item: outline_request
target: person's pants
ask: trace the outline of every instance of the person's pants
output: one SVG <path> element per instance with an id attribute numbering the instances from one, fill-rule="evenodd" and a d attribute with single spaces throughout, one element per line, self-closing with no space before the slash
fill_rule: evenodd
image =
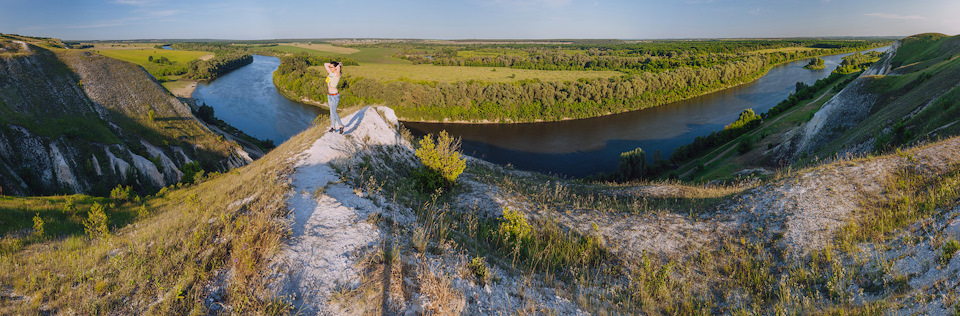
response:
<path id="1" fill-rule="evenodd" d="M 344 126 L 339 117 L 337 113 L 337 106 L 339 102 L 340 98 L 339 94 L 335 95 L 328 95 L 328 103 L 330 111 L 331 128 L 335 128 Z"/>

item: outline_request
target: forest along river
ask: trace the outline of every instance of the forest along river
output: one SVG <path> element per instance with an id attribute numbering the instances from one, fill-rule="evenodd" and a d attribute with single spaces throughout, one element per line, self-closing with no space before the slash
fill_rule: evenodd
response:
<path id="1" fill-rule="evenodd" d="M 252 63 L 230 72 L 208 83 L 199 83 L 192 96 L 198 105 L 203 104 L 213 107 L 216 117 L 254 137 L 261 139 L 270 139 L 277 145 L 311 126 L 312 121 L 318 114 L 329 114 L 328 110 L 319 107 L 291 101 L 278 92 L 272 80 L 272 74 L 280 65 L 280 58 L 257 55 L 253 55 L 254 59 Z"/>
<path id="2" fill-rule="evenodd" d="M 445 130 L 452 135 L 462 138 L 463 153 L 499 164 L 510 164 L 519 169 L 537 171 L 575 177 L 587 176 L 601 172 L 610 173 L 617 170 L 620 153 L 642 148 L 650 160 L 657 150 L 666 160 L 677 147 L 692 142 L 696 137 L 708 135 L 735 121 L 743 110 L 751 108 L 758 114 L 765 112 L 795 91 L 796 81 L 812 84 L 817 80 L 829 76 L 844 56 L 851 55 L 847 53 L 822 57 L 826 66 L 823 70 L 804 70 L 809 58 L 774 67 L 764 76 L 752 82 L 706 95 L 657 107 L 601 117 L 560 122 L 509 124 L 453 124 L 404 122 L 415 134 L 436 133 Z M 867 50 L 886 51 L 889 47 Z"/>

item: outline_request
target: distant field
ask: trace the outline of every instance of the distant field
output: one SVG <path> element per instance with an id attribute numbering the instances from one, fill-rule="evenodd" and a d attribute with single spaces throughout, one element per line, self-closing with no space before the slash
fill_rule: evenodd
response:
<path id="1" fill-rule="evenodd" d="M 410 64 L 409 61 L 393 57 L 397 49 L 389 48 L 364 48 L 360 49 L 346 48 L 357 51 L 348 54 L 325 51 L 299 46 L 282 45 L 266 47 L 259 49 L 266 50 L 274 50 L 292 54 L 303 53 L 318 56 L 332 56 L 330 57 L 343 56 L 348 57 L 356 61 L 361 64 L 377 63 L 384 64 Z M 345 47 L 335 47 L 343 49 Z"/>
<path id="2" fill-rule="evenodd" d="M 786 47 L 784 48 L 777 48 L 757 50 L 751 51 L 751 53 L 755 53 L 759 54 L 779 52 L 793 52 L 808 51 L 815 50 L 818 48 L 802 47 Z"/>
<path id="3" fill-rule="evenodd" d="M 99 50 L 99 53 L 105 56 L 135 63 L 142 66 L 150 73 L 155 73 L 160 69 L 169 66 L 148 61 L 149 56 L 153 56 L 155 60 L 160 57 L 165 57 L 176 63 L 174 65 L 185 65 L 191 61 L 212 54 L 212 52 L 196 51 L 168 50 L 151 48 L 149 49 L 107 49 Z"/>
<path id="4" fill-rule="evenodd" d="M 92 48 L 87 48 L 87 50 L 125 50 L 148 49 L 153 49 L 157 43 L 128 43 L 122 44 L 100 43 L 95 43 Z"/>
<path id="5" fill-rule="evenodd" d="M 461 57 L 466 58 L 477 56 L 495 57 L 502 56 L 517 56 L 526 57 L 530 55 L 526 51 L 518 50 L 499 50 L 493 51 L 483 50 L 479 51 L 473 50 L 463 50 L 457 52 L 457 57 Z"/>
<path id="6" fill-rule="evenodd" d="M 403 78 L 420 81 L 452 82 L 474 80 L 494 82 L 508 82 L 532 79 L 539 79 L 545 81 L 574 81 L 581 78 L 595 78 L 620 76 L 621 72 L 611 71 L 553 71 L 518 69 L 494 67 L 436 66 L 429 64 L 414 65 L 410 64 L 362 64 L 358 66 L 350 66 L 343 69 L 346 74 L 384 81 L 391 81 Z M 315 66 L 311 68 L 322 69 L 322 67 Z"/>
<path id="7" fill-rule="evenodd" d="M 355 53 L 360 52 L 360 50 L 353 48 L 336 46 L 328 44 L 321 44 L 299 43 L 279 43 L 282 45 L 286 45 L 304 48 L 311 49 L 324 52 L 329 52 L 339 54 L 351 54 Z"/>
<path id="8" fill-rule="evenodd" d="M 279 45 L 277 46 L 273 46 L 258 48 L 253 49 L 253 51 L 279 51 L 283 53 L 288 53 L 292 54 L 305 53 L 312 55 L 319 56 L 343 56 L 346 54 L 341 54 L 301 47 L 286 45 Z"/>

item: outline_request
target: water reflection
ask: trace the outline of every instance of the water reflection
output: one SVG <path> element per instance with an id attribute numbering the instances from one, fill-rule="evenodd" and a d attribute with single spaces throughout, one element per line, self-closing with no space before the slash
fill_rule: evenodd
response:
<path id="1" fill-rule="evenodd" d="M 280 58 L 254 55 L 254 60 L 251 64 L 233 71 L 209 83 L 199 83 L 192 96 L 196 99 L 198 104 L 205 104 L 213 107 L 218 118 L 256 138 L 273 140 L 275 144 L 279 144 L 309 127 L 313 119 L 320 114 L 329 114 L 327 110 L 314 106 L 291 101 L 280 94 L 272 82 L 272 74 L 280 64 Z"/>
<path id="2" fill-rule="evenodd" d="M 709 134 L 736 120 L 740 112 L 751 107 L 758 113 L 767 111 L 794 91 L 796 82 L 812 84 L 817 80 L 828 76 L 846 54 L 824 56 L 826 68 L 822 70 L 803 69 L 808 60 L 789 63 L 771 69 L 767 75 L 753 82 L 714 93 L 654 108 L 595 118 L 560 122 L 520 124 L 460 124 L 404 123 L 416 133 L 435 133 L 445 129 L 453 135 L 462 137 L 464 152 L 499 164 L 510 164 L 522 169 L 579 177 L 601 172 L 611 172 L 616 169 L 619 154 L 640 147 L 651 157 L 658 150 L 665 159 L 677 147 L 691 142 L 695 137 Z M 874 50 L 886 51 L 886 47 Z"/>

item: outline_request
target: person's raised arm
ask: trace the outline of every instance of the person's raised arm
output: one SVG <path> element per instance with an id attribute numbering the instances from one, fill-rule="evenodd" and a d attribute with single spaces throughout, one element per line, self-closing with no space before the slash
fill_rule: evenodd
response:
<path id="1" fill-rule="evenodd" d="M 335 69 L 331 63 L 324 63 L 324 66 L 328 73 L 332 73 L 334 70 Z"/>

